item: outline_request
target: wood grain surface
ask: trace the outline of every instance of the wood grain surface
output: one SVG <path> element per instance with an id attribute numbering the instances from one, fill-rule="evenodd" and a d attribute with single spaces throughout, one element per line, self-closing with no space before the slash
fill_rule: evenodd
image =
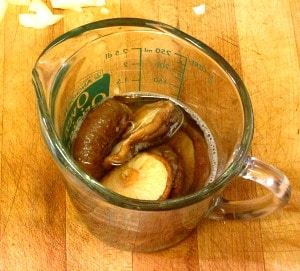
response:
<path id="1" fill-rule="evenodd" d="M 57 14 L 64 14 L 64 19 L 52 26 L 41 30 L 26 28 L 18 24 L 18 14 L 27 12 L 27 7 L 10 5 L 0 27 L 0 218 L 0 271 L 23 270 L 89 271 L 98 270 L 130 271 L 171 270 L 254 270 L 259 271 L 300 270 L 300 64 L 300 2 L 296 0 L 254 0 L 250 1 L 238 0 L 218 1 L 176 0 L 106 0 L 107 14 L 99 8 L 87 8 L 82 12 L 55 10 Z M 31 81 L 31 70 L 42 49 L 52 40 L 70 29 L 95 20 L 119 17 L 137 17 L 158 20 L 178 28 L 203 41 L 225 57 L 243 78 L 252 99 L 255 117 L 255 132 L 251 154 L 274 165 L 286 173 L 292 185 L 292 198 L 285 208 L 263 219 L 248 221 L 216 221 L 206 220 L 184 241 L 172 248 L 152 254 L 126 252 L 107 246 L 89 233 L 78 218 L 65 191 L 62 179 L 42 139 L 37 120 L 36 98 Z M 231 185 L 226 193 L 234 198 L 246 198 L 253 197 L 260 193 L 260 189 L 253 185 Z M 203 15 L 196 15 L 192 8 L 204 3 L 207 9 Z"/>

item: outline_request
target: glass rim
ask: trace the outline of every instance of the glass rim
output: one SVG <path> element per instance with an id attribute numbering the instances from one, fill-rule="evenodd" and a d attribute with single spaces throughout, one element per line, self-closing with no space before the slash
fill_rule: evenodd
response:
<path id="1" fill-rule="evenodd" d="M 194 204 L 211 196 L 221 189 L 234 177 L 238 175 L 245 165 L 248 154 L 252 141 L 254 124 L 252 107 L 250 97 L 246 88 L 241 78 L 228 62 L 224 58 L 211 48 L 201 41 L 178 29 L 161 22 L 137 18 L 113 18 L 94 22 L 80 26 L 63 34 L 51 42 L 42 52 L 38 58 L 32 72 L 34 88 L 36 92 L 41 128 L 43 136 L 52 155 L 58 164 L 68 170 L 76 179 L 84 184 L 104 199 L 111 204 L 130 209 L 148 211 L 169 210 L 181 208 Z M 114 27 L 123 27 L 121 26 L 138 27 L 143 27 L 159 31 L 166 34 L 170 34 L 186 41 L 213 59 L 223 70 L 230 78 L 238 93 L 243 107 L 244 119 L 244 128 L 240 147 L 237 149 L 233 160 L 223 173 L 219 176 L 211 183 L 199 190 L 190 194 L 178 198 L 162 200 L 139 200 L 126 197 L 107 189 L 96 180 L 92 178 L 80 169 L 70 154 L 64 148 L 56 132 L 51 119 L 42 90 L 43 89 L 36 68 L 40 58 L 51 49 L 64 41 L 92 30 Z"/>

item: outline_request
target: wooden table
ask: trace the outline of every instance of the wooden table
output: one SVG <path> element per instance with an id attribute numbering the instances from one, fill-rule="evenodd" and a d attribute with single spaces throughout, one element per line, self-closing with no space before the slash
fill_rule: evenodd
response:
<path id="1" fill-rule="evenodd" d="M 251 1 L 236 0 L 225 1 L 167 0 L 163 1 L 153 0 L 142 1 L 132 0 L 107 0 L 106 13 L 97 8 L 87 8 L 81 13 L 57 10 L 53 12 L 66 15 L 63 20 L 51 27 L 40 30 L 26 28 L 18 24 L 18 14 L 27 12 L 27 7 L 10 5 L 4 19 L 0 24 L 0 177 L 0 271 L 23 270 L 69 270 L 115 270 L 129 271 L 156 270 L 270 270 L 300 270 L 300 44 L 300 2 L 296 0 L 284 1 L 255 0 Z M 124 252 L 106 245 L 92 236 L 78 219 L 64 188 L 62 177 L 54 164 L 42 139 L 38 126 L 34 91 L 31 81 L 31 70 L 42 49 L 57 36 L 77 26 L 97 20 L 121 16 L 154 19 L 170 24 L 202 40 L 225 57 L 243 78 L 247 86 L 253 103 L 255 118 L 255 134 L 251 154 L 276 166 L 286 173 L 292 184 L 292 198 L 285 208 L 266 218 L 252 221 L 214 221 L 206 220 L 185 240 L 173 248 L 152 254 Z M 242 188 L 230 188 L 229 195 L 239 194 L 242 199 L 257 195 L 257 187 L 249 185 Z M 191 8 L 206 3 L 206 13 L 197 16 Z"/>

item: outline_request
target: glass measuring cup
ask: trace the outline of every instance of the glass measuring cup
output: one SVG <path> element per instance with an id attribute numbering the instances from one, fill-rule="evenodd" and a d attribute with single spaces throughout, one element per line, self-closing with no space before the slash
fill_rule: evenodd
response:
<path id="1" fill-rule="evenodd" d="M 38 59 L 33 70 L 33 81 L 36 92 L 41 130 L 46 143 L 55 161 L 65 177 L 66 188 L 71 199 L 89 230 L 104 241 L 121 249 L 140 251 L 154 251 L 169 247 L 185 238 L 199 223 L 203 218 L 220 219 L 243 219 L 265 216 L 285 205 L 290 198 L 290 187 L 288 179 L 281 171 L 255 158 L 248 156 L 253 133 L 253 115 L 249 96 L 241 79 L 227 62 L 219 55 L 200 41 L 170 26 L 158 22 L 131 18 L 123 18 L 100 21 L 79 27 L 59 37 L 46 47 Z M 182 197 L 160 201 L 147 201 L 130 199 L 115 193 L 107 189 L 80 169 L 72 157 L 70 147 L 72 140 L 76 134 L 76 127 L 89 110 L 102 101 L 104 97 L 134 92 L 139 93 L 153 93 L 157 95 L 166 95 L 184 104 L 199 115 L 212 134 L 217 153 L 215 178 L 204 187 Z M 270 194 L 257 198 L 239 202 L 223 199 L 221 192 L 237 176 L 260 184 L 270 190 Z"/>

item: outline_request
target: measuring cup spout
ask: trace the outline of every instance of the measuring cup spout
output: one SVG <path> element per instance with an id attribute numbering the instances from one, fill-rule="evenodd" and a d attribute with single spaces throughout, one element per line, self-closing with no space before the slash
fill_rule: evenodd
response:
<path id="1" fill-rule="evenodd" d="M 53 41 L 46 47 L 37 60 L 33 70 L 33 79 L 38 87 L 43 87 L 37 90 L 42 90 L 45 96 L 49 95 L 51 91 L 55 91 L 56 88 L 59 88 L 65 75 L 70 69 L 71 66 L 75 66 L 74 62 L 76 62 L 76 68 L 80 68 L 85 57 L 78 61 L 77 57 L 80 52 L 86 50 L 91 50 L 86 48 L 90 43 L 104 36 L 97 30 L 92 30 L 85 32 L 89 29 L 84 29 L 78 28 L 71 31 Z"/>

